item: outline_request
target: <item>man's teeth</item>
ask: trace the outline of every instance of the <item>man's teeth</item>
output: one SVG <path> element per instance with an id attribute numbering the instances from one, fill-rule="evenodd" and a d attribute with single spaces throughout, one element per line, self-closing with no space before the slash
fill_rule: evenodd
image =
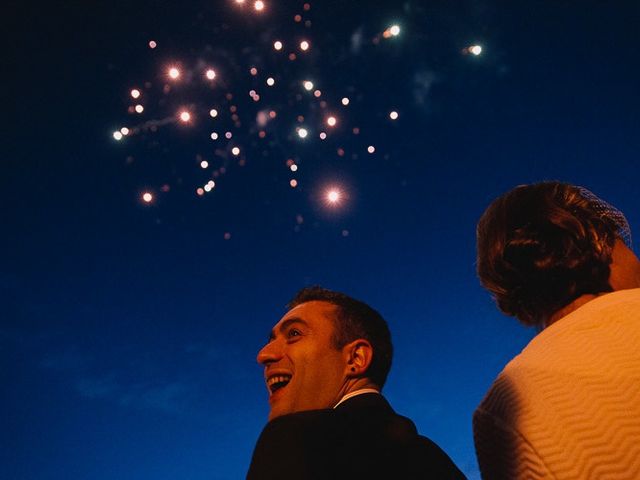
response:
<path id="1" fill-rule="evenodd" d="M 291 379 L 291 375 L 275 375 L 267 379 L 267 385 L 269 389 L 270 389 L 272 393 L 281 388 L 287 385 Z"/>

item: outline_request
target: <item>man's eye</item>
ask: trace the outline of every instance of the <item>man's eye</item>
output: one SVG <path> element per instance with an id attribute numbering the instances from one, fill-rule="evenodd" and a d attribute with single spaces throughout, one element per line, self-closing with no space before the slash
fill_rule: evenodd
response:
<path id="1" fill-rule="evenodd" d="M 287 332 L 287 338 L 292 338 L 301 336 L 301 332 L 297 329 L 293 328 Z"/>

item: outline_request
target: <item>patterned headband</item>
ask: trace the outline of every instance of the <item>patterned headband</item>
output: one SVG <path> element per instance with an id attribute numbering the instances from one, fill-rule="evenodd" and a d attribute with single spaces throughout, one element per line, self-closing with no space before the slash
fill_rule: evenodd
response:
<path id="1" fill-rule="evenodd" d="M 583 198 L 589 201 L 592 207 L 597 214 L 604 218 L 607 218 L 614 222 L 618 229 L 617 233 L 630 250 L 632 247 L 632 243 L 631 230 L 628 222 L 622 212 L 617 209 L 605 201 L 601 199 L 589 190 L 583 187 L 577 186 Z"/>

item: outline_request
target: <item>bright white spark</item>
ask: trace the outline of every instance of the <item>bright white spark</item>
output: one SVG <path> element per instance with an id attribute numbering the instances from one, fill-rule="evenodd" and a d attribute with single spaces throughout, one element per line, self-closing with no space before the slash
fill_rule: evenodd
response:
<path id="1" fill-rule="evenodd" d="M 340 201 L 341 197 L 341 193 L 339 190 L 335 189 L 330 189 L 326 194 L 326 198 L 329 203 L 334 204 L 338 203 Z"/>
<path id="2" fill-rule="evenodd" d="M 263 1 L 259 0 L 258 0 L 254 3 L 254 7 L 256 11 L 261 11 L 265 8 L 265 4 Z"/>
<path id="3" fill-rule="evenodd" d="M 367 148 L 368 153 L 373 154 L 375 151 L 375 147 L 371 145 Z"/>
<path id="4" fill-rule="evenodd" d="M 120 131 L 117 131 L 113 132 L 113 138 L 118 141 L 122 140 L 123 136 L 121 132 Z"/>
<path id="5" fill-rule="evenodd" d="M 468 48 L 469 52 L 476 56 L 480 55 L 482 52 L 482 46 L 478 45 L 474 45 Z"/>
<path id="6" fill-rule="evenodd" d="M 303 84 L 304 88 L 308 91 L 310 91 L 312 90 L 314 86 L 313 82 L 307 80 L 303 82 Z"/>
<path id="7" fill-rule="evenodd" d="M 213 140 L 217 140 L 219 137 L 218 133 L 214 132 L 212 132 L 210 136 L 211 139 Z"/>
<path id="8" fill-rule="evenodd" d="M 131 97 L 135 99 L 139 98 L 141 94 L 141 92 L 137 89 L 132 89 L 130 93 Z"/>
<path id="9" fill-rule="evenodd" d="M 168 73 L 170 78 L 175 79 L 177 79 L 180 75 L 181 74 L 179 69 L 175 67 L 171 67 Z"/>
<path id="10" fill-rule="evenodd" d="M 275 41 L 273 45 L 275 50 L 279 51 L 282 50 L 283 46 L 283 44 L 282 42 L 278 40 L 279 41 Z"/>
<path id="11" fill-rule="evenodd" d="M 144 110 L 144 109 L 143 105 L 139 104 L 138 103 L 135 107 L 135 111 L 138 113 L 142 113 Z"/>
<path id="12" fill-rule="evenodd" d="M 240 153 L 240 149 L 237 147 L 233 147 L 231 151 L 231 152 L 234 156 L 238 156 Z"/>
<path id="13" fill-rule="evenodd" d="M 300 48 L 302 51 L 306 51 L 309 49 L 310 45 L 308 41 L 304 40 L 300 42 Z"/>
<path id="14" fill-rule="evenodd" d="M 333 116 L 331 116 L 327 118 L 327 125 L 332 127 L 336 125 L 337 121 L 335 117 Z"/>
<path id="15" fill-rule="evenodd" d="M 179 117 L 182 122 L 186 123 L 190 121 L 191 119 L 191 114 L 187 111 L 182 111 Z"/>
<path id="16" fill-rule="evenodd" d="M 142 196 L 142 200 L 146 203 L 150 203 L 153 199 L 153 195 L 149 192 L 145 192 Z"/>
<path id="17" fill-rule="evenodd" d="M 120 130 L 121 134 L 125 136 L 129 134 L 130 132 L 129 128 L 125 127 L 122 127 Z"/>
<path id="18" fill-rule="evenodd" d="M 204 169 L 208 168 L 209 164 L 206 160 L 202 160 L 204 161 L 201 161 L 200 165 L 202 169 Z"/>
<path id="19" fill-rule="evenodd" d="M 398 36 L 400 33 L 400 27 L 397 25 L 392 25 L 389 29 L 389 33 L 393 36 Z"/>
<path id="20" fill-rule="evenodd" d="M 218 113 L 219 112 L 215 109 L 211 109 L 209 113 L 212 118 L 213 118 L 217 117 Z"/>
<path id="21" fill-rule="evenodd" d="M 341 100 L 342 105 L 346 106 L 348 105 L 350 101 L 348 97 L 343 97 Z"/>
<path id="22" fill-rule="evenodd" d="M 399 116 L 398 112 L 395 111 L 391 111 L 389 114 L 390 119 L 395 120 L 399 117 Z"/>
<path id="23" fill-rule="evenodd" d="M 297 134 L 298 132 L 298 136 L 303 139 L 307 137 L 308 133 L 308 131 L 304 128 L 299 128 Z"/>
<path id="24" fill-rule="evenodd" d="M 266 82 L 268 86 L 273 86 L 275 84 L 275 80 L 271 77 L 267 78 Z"/>
<path id="25" fill-rule="evenodd" d="M 216 78 L 216 74 L 215 70 L 211 69 L 208 69 L 205 73 L 207 79 L 212 80 Z"/>

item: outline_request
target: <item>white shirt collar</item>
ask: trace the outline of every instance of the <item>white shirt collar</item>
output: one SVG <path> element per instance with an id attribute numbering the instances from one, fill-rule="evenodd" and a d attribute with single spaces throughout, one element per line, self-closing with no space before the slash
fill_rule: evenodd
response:
<path id="1" fill-rule="evenodd" d="M 367 393 L 374 393 L 379 394 L 381 393 L 377 390 L 373 388 L 362 388 L 349 393 L 343 396 L 337 404 L 333 407 L 334 409 L 347 400 L 358 395 L 364 394 Z"/>

